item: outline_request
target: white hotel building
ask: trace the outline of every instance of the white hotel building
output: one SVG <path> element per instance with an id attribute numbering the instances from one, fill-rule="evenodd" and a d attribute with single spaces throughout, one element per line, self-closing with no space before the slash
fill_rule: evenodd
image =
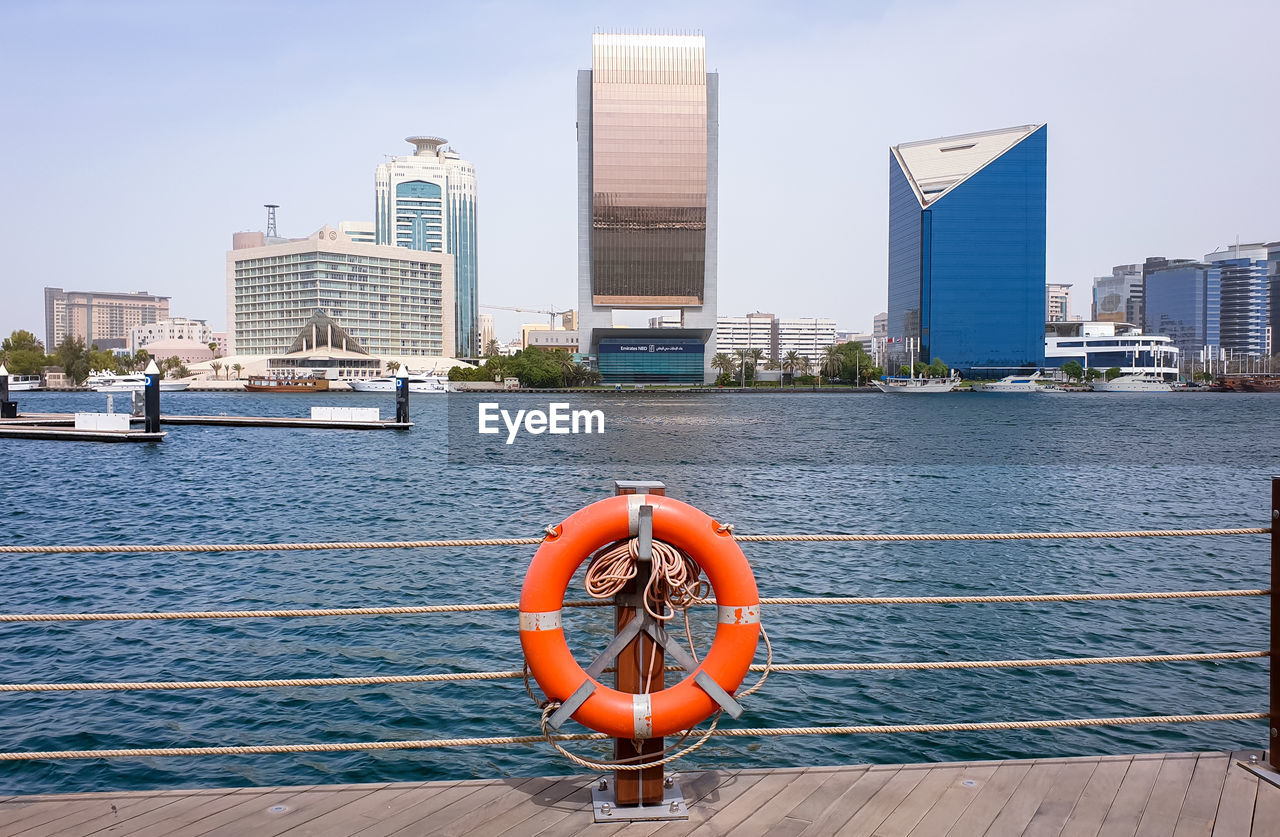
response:
<path id="1" fill-rule="evenodd" d="M 320 309 L 345 329 L 372 355 L 387 357 L 453 357 L 455 345 L 455 306 L 454 257 L 446 253 L 359 242 L 341 230 L 327 225 L 306 238 L 267 243 L 261 232 L 234 233 L 233 248 L 226 256 L 228 354 L 258 356 L 287 353 L 304 325 Z"/>

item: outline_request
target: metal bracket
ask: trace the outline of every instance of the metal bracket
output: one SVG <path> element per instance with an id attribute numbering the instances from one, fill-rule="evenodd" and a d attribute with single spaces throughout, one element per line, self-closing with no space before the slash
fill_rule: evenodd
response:
<path id="1" fill-rule="evenodd" d="M 1255 762 L 1236 761 L 1236 765 L 1258 778 L 1259 780 L 1267 782 L 1273 786 L 1280 787 L 1280 774 L 1271 768 L 1267 763 L 1259 761 Z"/>
<path id="2" fill-rule="evenodd" d="M 652 561 L 653 530 L 653 506 L 645 504 L 639 507 L 638 511 L 639 517 L 637 552 L 637 561 Z"/>
<path id="3" fill-rule="evenodd" d="M 591 678 L 584 681 L 566 701 L 554 711 L 548 721 L 548 726 L 557 731 L 597 689 L 597 685 Z"/>
<path id="4" fill-rule="evenodd" d="M 593 661 L 586 670 L 587 675 L 594 679 L 598 679 L 608 665 L 616 660 L 618 656 L 626 647 L 640 632 L 644 626 L 647 615 L 642 609 L 637 613 L 637 618 L 633 619 L 617 633 L 607 647 Z"/>
<path id="5" fill-rule="evenodd" d="M 679 820 L 687 820 L 689 816 L 688 808 L 677 781 L 674 776 L 669 776 L 665 783 L 662 803 L 650 805 L 632 805 L 619 807 L 616 802 L 613 781 L 608 778 L 602 778 L 593 783 L 591 791 L 594 819 L 595 823 Z"/>
<path id="6" fill-rule="evenodd" d="M 648 494 L 654 491 L 660 492 L 665 491 L 665 484 L 660 481 L 638 480 L 614 480 L 614 494 L 618 495 L 628 491 L 638 494 Z"/>
<path id="7" fill-rule="evenodd" d="M 696 672 L 693 676 L 694 682 L 706 692 L 731 718 L 738 719 L 744 712 L 744 708 L 704 670 L 699 669 L 697 664 L 691 657 L 665 630 L 661 625 L 652 623 L 645 626 L 645 631 L 687 671 Z"/>

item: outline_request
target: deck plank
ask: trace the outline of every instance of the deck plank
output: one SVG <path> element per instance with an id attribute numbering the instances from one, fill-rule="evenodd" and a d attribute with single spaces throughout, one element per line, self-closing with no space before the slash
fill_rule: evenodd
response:
<path id="1" fill-rule="evenodd" d="M 280 833 L 280 837 L 342 837 L 352 834 L 393 814 L 406 796 L 416 791 L 421 793 L 424 787 L 422 783 L 399 783 L 376 790 L 364 797 L 352 801 L 322 817 L 298 824 Z M 442 782 L 430 784 L 430 792 L 437 794 L 445 793 L 455 786 L 456 782 Z"/>
<path id="2" fill-rule="evenodd" d="M 1054 786 L 1047 792 L 1023 831 L 1023 837 L 1058 837 L 1065 826 L 1098 767 L 1098 761 L 1063 761 Z"/>
<path id="3" fill-rule="evenodd" d="M 1140 756 L 1133 759 L 1122 781 L 1101 828 L 1098 833 L 1099 837 L 1131 837 L 1135 834 L 1152 792 L 1163 761 L 1163 756 Z"/>
<path id="4" fill-rule="evenodd" d="M 984 833 L 993 837 L 1023 834 L 1050 793 L 1059 782 L 1064 762 L 1035 762 L 1002 807 L 999 813 Z"/>
<path id="5" fill-rule="evenodd" d="M 1155 785 L 1137 829 L 1137 837 L 1169 837 L 1175 830 L 1198 759 L 1195 755 L 1167 756 L 1162 763 Z"/>
<path id="6" fill-rule="evenodd" d="M 1104 761 L 1100 761 L 1060 833 L 1060 837 L 1094 837 L 1099 833 L 1132 762 L 1131 757 Z"/>
<path id="7" fill-rule="evenodd" d="M 947 834 L 998 769 L 994 764 L 961 765 L 961 773 L 944 792 L 909 833 L 910 837 L 930 837 Z"/>
<path id="8" fill-rule="evenodd" d="M 707 822 L 719 812 L 751 790 L 754 786 L 765 778 L 766 773 L 758 771 L 741 771 L 728 778 L 715 788 L 714 792 L 707 797 L 707 804 L 697 805 L 690 809 L 688 820 L 669 822 L 649 833 L 663 837 L 680 837 L 702 829 Z"/>
<path id="9" fill-rule="evenodd" d="M 1000 764 L 993 775 L 947 832 L 958 837 L 969 837 L 983 834 L 999 814 L 1003 806 L 1030 770 L 1033 763 L 1029 761 L 1011 761 Z"/>
<path id="10" fill-rule="evenodd" d="M 845 790 L 852 786 L 869 768 L 865 765 L 828 771 L 825 779 L 787 814 L 787 818 L 798 820 L 810 824 L 818 820 L 834 803 Z"/>
<path id="11" fill-rule="evenodd" d="M 1217 753 L 1201 753 L 1198 759 L 1172 837 L 1209 837 L 1212 833 L 1218 803 L 1227 772 L 1233 763 L 1226 755 Z"/>
<path id="12" fill-rule="evenodd" d="M 1235 835 L 1250 834 L 1256 800 L 1260 782 L 1256 777 L 1234 764 L 1237 760 L 1247 761 L 1250 754 L 1258 754 L 1258 751 L 1232 752 L 1230 759 L 1232 765 L 1227 772 L 1218 804 L 1212 836 L 1217 837 L 1235 837 Z"/>
<path id="13" fill-rule="evenodd" d="M 851 816 L 835 833 L 845 835 L 856 835 L 873 833 L 934 768 L 925 766 L 908 766 L 895 771 L 888 781 L 860 807 Z"/>
<path id="14" fill-rule="evenodd" d="M 945 765 L 928 770 L 911 792 L 873 832 L 878 837 L 906 837 L 935 806 L 942 797 L 964 774 L 964 767 Z"/>
<path id="15" fill-rule="evenodd" d="M 165 806 L 131 817 L 118 825 L 114 824 L 100 830 L 87 833 L 96 837 L 100 835 L 127 834 L 131 837 L 162 837 L 172 832 L 175 823 L 197 821 L 232 807 L 249 797 L 262 796 L 263 792 L 256 789 L 236 789 L 218 795 L 210 794 L 194 794 L 170 800 Z"/>
<path id="16" fill-rule="evenodd" d="M 829 779 L 831 771 L 814 769 L 791 776 L 784 788 L 769 799 L 746 820 L 734 829 L 734 837 L 762 837 L 766 834 L 774 835 L 779 824 L 791 814 L 799 805 L 805 801 Z M 801 820 L 793 820 L 796 824 L 801 824 Z M 800 826 L 801 831 L 806 824 Z"/>
<path id="17" fill-rule="evenodd" d="M 877 767 L 867 769 L 854 779 L 848 787 L 827 805 L 818 818 L 812 821 L 810 825 L 803 833 L 807 835 L 830 835 L 846 822 L 897 773 L 897 769 L 886 769 Z M 835 789 L 839 792 L 838 784 Z"/>
<path id="18" fill-rule="evenodd" d="M 1267 782 L 1255 779 L 1258 783 L 1255 807 L 1253 811 L 1252 830 L 1253 835 L 1280 835 L 1280 788 Z"/>

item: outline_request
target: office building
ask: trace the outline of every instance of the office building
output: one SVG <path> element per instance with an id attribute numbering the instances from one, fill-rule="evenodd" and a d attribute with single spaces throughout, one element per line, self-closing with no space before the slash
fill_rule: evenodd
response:
<path id="1" fill-rule="evenodd" d="M 44 291 L 45 303 L 45 344 L 47 352 L 52 352 L 66 336 L 81 337 L 89 347 L 95 345 L 102 349 L 127 349 L 130 330 L 136 326 L 153 323 L 169 317 L 169 297 L 153 295 L 146 292 L 128 292 L 66 291 L 60 288 L 46 287 Z"/>
<path id="2" fill-rule="evenodd" d="M 698 383 L 714 379 L 711 357 L 715 353 L 717 190 L 718 76 L 705 70 L 705 38 L 691 35 L 597 34 L 592 37 L 592 69 L 578 72 L 577 85 L 579 293 L 578 324 L 582 351 L 593 358 L 605 382 L 665 382 Z M 613 310 L 679 311 L 679 328 L 641 329 L 613 328 Z"/>
<path id="3" fill-rule="evenodd" d="M 793 351 L 809 360 L 812 370 L 816 372 L 823 360 L 823 349 L 836 343 L 836 324 L 834 319 L 814 317 L 815 318 L 778 318 L 778 361 L 786 357 L 789 352 Z"/>
<path id="4" fill-rule="evenodd" d="M 1273 242 L 1268 244 L 1269 322 L 1269 341 L 1268 356 L 1273 356 L 1280 353 L 1280 242 Z"/>
<path id="5" fill-rule="evenodd" d="M 779 321 L 773 314 L 758 312 L 739 317 L 719 315 L 716 322 L 715 343 L 717 353 L 724 353 L 737 358 L 740 351 L 758 349 L 763 352 L 762 361 L 775 361 L 780 358 L 779 329 Z"/>
<path id="6" fill-rule="evenodd" d="M 1221 346 L 1233 356 L 1258 357 L 1267 356 L 1267 329 L 1269 324 L 1270 294 L 1268 246 L 1262 243 L 1250 244 L 1238 244 L 1205 255 L 1204 263 L 1208 265 L 1212 280 L 1217 285 L 1220 302 L 1219 314 Z"/>
<path id="7" fill-rule="evenodd" d="M 406 139 L 416 148 L 412 155 L 395 157 L 377 166 L 375 175 L 376 197 L 374 232 L 376 244 L 453 255 L 455 265 L 456 293 L 450 319 L 456 332 L 447 353 L 459 357 L 473 357 L 479 354 L 476 224 L 477 191 L 474 166 L 446 145 L 445 138 L 415 135 Z M 364 234 L 364 227 L 352 224 L 346 234 L 353 240 Z"/>
<path id="8" fill-rule="evenodd" d="M 1069 320 L 1069 305 L 1071 284 L 1059 284 L 1051 283 L 1046 285 L 1046 322 L 1062 322 Z"/>
<path id="9" fill-rule="evenodd" d="M 919 340 L 918 360 L 937 358 L 961 371 L 1011 369 L 1040 366 L 1044 355 L 1047 126 L 1028 125 L 1017 127 L 901 144 L 889 149 L 889 203 L 888 336 L 891 367 L 906 361 L 907 339 Z"/>
<path id="10" fill-rule="evenodd" d="M 156 321 L 152 323 L 136 326 L 130 330 L 127 348 L 131 353 L 159 341 L 192 341 L 202 344 L 207 348 L 210 343 L 216 343 L 215 335 L 204 320 L 175 317 Z"/>
<path id="11" fill-rule="evenodd" d="M 362 222 L 344 221 L 339 223 L 338 228 L 339 234 L 344 235 L 351 241 L 359 243 L 377 243 L 376 223 L 372 222 Z"/>
<path id="12" fill-rule="evenodd" d="M 1155 263 L 1149 259 L 1144 279 L 1145 333 L 1167 335 L 1184 356 L 1195 357 L 1204 346 L 1220 347 L 1219 274 L 1206 264 L 1183 259 L 1169 260 L 1161 258 Z"/>
<path id="13" fill-rule="evenodd" d="M 480 313 L 478 316 L 478 323 L 480 347 L 480 351 L 482 355 L 488 354 L 491 342 L 495 340 L 494 333 L 494 319 L 492 314 Z"/>
<path id="14" fill-rule="evenodd" d="M 256 356 L 285 353 L 319 310 L 338 323 L 371 354 L 398 357 L 449 357 L 455 347 L 454 263 L 451 254 L 356 242 L 327 225 L 307 238 L 262 245 L 262 234 L 239 233 L 232 237 L 235 248 L 226 255 L 227 320 L 230 326 L 228 354 Z"/>
<path id="15" fill-rule="evenodd" d="M 1143 287 L 1144 265 L 1131 264 L 1114 266 L 1111 276 L 1097 277 L 1093 280 L 1091 312 L 1091 320 L 1097 322 L 1122 322 L 1140 326 L 1143 322 Z"/>

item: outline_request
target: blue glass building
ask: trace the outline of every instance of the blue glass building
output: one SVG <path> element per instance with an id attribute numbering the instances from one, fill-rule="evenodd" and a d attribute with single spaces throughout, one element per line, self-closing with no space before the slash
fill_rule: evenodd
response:
<path id="1" fill-rule="evenodd" d="M 938 358 L 966 374 L 985 375 L 1000 370 L 1042 366 L 1044 354 L 1047 126 L 1032 125 L 897 145 L 890 149 L 889 200 L 888 328 L 890 369 L 906 362 L 906 338 L 920 339 L 917 361 Z"/>
<path id="2" fill-rule="evenodd" d="M 1267 337 L 1270 315 L 1270 301 L 1268 245 L 1259 243 L 1242 245 L 1238 244 L 1221 251 L 1207 254 L 1204 260 L 1209 267 L 1211 281 L 1216 284 L 1220 300 L 1220 318 L 1221 346 L 1235 355 L 1262 357 L 1270 354 Z"/>
<path id="3" fill-rule="evenodd" d="M 1186 357 L 1196 357 L 1203 347 L 1215 348 L 1221 345 L 1219 272 L 1204 263 L 1176 259 L 1148 272 L 1144 281 L 1145 313 L 1144 329 L 1147 333 L 1167 335 Z"/>

